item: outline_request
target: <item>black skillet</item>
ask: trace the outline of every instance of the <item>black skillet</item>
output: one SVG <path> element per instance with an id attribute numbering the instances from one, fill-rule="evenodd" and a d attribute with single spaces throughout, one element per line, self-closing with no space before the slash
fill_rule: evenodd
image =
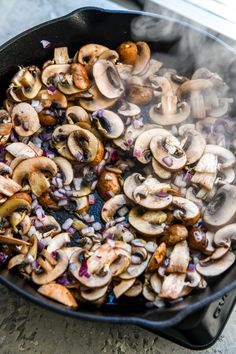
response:
<path id="1" fill-rule="evenodd" d="M 71 56 L 75 53 L 81 45 L 93 42 L 103 44 L 113 49 L 121 42 L 127 40 L 144 40 L 148 41 L 154 54 L 157 58 L 165 61 L 166 66 L 177 69 L 181 74 L 187 74 L 192 72 L 200 66 L 206 66 L 211 70 L 220 73 L 230 85 L 232 94 L 236 88 L 232 84 L 235 62 L 235 52 L 225 43 L 207 33 L 182 22 L 158 15 L 145 14 L 140 12 L 118 11 L 107 11 L 96 8 L 82 8 L 64 17 L 42 24 L 19 35 L 0 47 L 0 100 L 3 100 L 7 85 L 20 64 L 26 66 L 30 64 L 40 65 L 48 59 L 53 57 L 53 47 L 68 46 Z M 171 330 L 186 319 L 185 326 L 191 327 L 196 319 L 194 313 L 202 313 L 208 309 L 210 304 L 221 298 L 236 288 L 235 265 L 219 279 L 210 283 L 206 289 L 188 296 L 184 301 L 174 304 L 164 309 L 150 308 L 145 307 L 143 303 L 138 300 L 128 304 L 124 303 L 107 305 L 100 308 L 82 305 L 75 311 L 39 295 L 31 284 L 17 275 L 4 269 L 0 270 L 0 282 L 26 298 L 44 307 L 62 314 L 80 319 L 118 323 L 135 324 L 154 332 Z M 207 344 L 198 337 L 195 345 L 186 344 L 194 348 L 202 348 Z M 51 48 L 43 49 L 40 42 L 44 38 L 52 43 Z M 232 310 L 235 298 L 233 294 L 228 312 Z M 226 321 L 226 315 L 221 321 Z"/>

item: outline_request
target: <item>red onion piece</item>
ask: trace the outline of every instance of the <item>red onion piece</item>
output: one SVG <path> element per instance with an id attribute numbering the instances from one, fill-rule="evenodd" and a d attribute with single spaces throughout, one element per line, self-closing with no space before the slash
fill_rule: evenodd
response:
<path id="1" fill-rule="evenodd" d="M 155 194 L 156 196 L 161 198 L 166 197 L 168 197 L 169 194 L 167 192 L 163 191 L 160 191 Z"/>
<path id="2" fill-rule="evenodd" d="M 41 40 L 40 42 L 44 49 L 50 48 L 51 46 L 51 42 L 50 42 L 47 40 Z"/>
<path id="3" fill-rule="evenodd" d="M 196 268 L 195 264 L 191 263 L 189 263 L 188 267 L 188 271 L 194 271 Z"/>
<path id="4" fill-rule="evenodd" d="M 171 167 L 173 164 L 173 160 L 171 156 L 167 156 L 163 158 L 162 161 L 169 167 Z"/>
<path id="5" fill-rule="evenodd" d="M 80 271 L 79 269 L 79 274 L 81 277 L 84 276 L 87 278 L 89 278 L 91 276 L 88 271 L 87 263 L 86 259 L 82 259 L 81 264 Z"/>
<path id="6" fill-rule="evenodd" d="M 141 157 L 141 151 L 137 149 L 134 149 L 133 153 L 133 157 Z"/>

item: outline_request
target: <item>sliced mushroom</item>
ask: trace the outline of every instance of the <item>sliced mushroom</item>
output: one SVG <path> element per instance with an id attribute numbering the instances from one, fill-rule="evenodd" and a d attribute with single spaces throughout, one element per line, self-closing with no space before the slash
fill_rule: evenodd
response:
<path id="1" fill-rule="evenodd" d="M 166 232 L 165 230 L 165 235 L 162 239 L 162 241 L 166 243 L 167 246 L 173 246 L 178 242 L 186 240 L 188 235 L 188 231 L 186 227 L 184 225 L 178 224 L 174 224 L 167 228 Z"/>
<path id="2" fill-rule="evenodd" d="M 174 195 L 172 202 L 174 206 L 174 217 L 179 220 L 183 221 L 185 225 L 193 225 L 196 223 L 200 216 L 200 210 L 198 206 L 193 202 L 181 197 L 175 197 Z"/>
<path id="3" fill-rule="evenodd" d="M 195 163 L 200 159 L 204 152 L 206 144 L 204 137 L 197 131 L 193 129 L 188 129 L 183 135 L 183 140 L 181 141 L 181 145 L 187 157 L 187 165 Z"/>
<path id="4" fill-rule="evenodd" d="M 236 221 L 236 202 L 235 204 L 236 196 L 236 187 L 232 185 L 225 185 L 218 189 L 216 194 L 207 206 L 204 212 L 203 217 L 203 221 L 205 226 L 211 231 L 215 231 L 221 228 L 226 225 Z"/>
<path id="5" fill-rule="evenodd" d="M 52 136 L 52 140 L 56 149 L 57 149 L 58 153 L 64 157 L 69 160 L 75 160 L 75 158 L 70 152 L 70 151 L 67 146 L 67 140 L 70 134 L 75 131 L 82 129 L 76 125 L 68 124 L 63 124 L 65 125 L 58 126 L 53 132 Z"/>
<path id="6" fill-rule="evenodd" d="M 160 297 L 166 298 L 174 300 L 178 299 L 181 295 L 180 295 L 185 285 L 185 280 L 186 274 L 178 274 L 172 273 L 167 276 L 164 277 L 164 280 L 162 286 L 161 291 L 159 294 Z"/>
<path id="7" fill-rule="evenodd" d="M 170 262 L 167 268 L 167 272 L 172 273 L 186 273 L 187 271 L 188 266 L 189 262 L 189 249 L 188 244 L 186 240 L 185 240 L 175 244 L 170 256 Z"/>
<path id="8" fill-rule="evenodd" d="M 124 294 L 125 296 L 130 297 L 135 297 L 141 294 L 142 292 L 142 285 L 141 281 L 140 281 L 136 279 L 135 282 L 132 287 L 129 288 Z"/>
<path id="9" fill-rule="evenodd" d="M 13 237 L 0 235 L 0 244 L 12 245 L 21 246 L 29 246 L 30 244 L 30 243 L 21 239 L 20 239 Z"/>
<path id="10" fill-rule="evenodd" d="M 33 158 L 30 158 L 19 163 L 13 172 L 13 180 L 21 186 L 25 180 L 28 180 L 32 191 L 36 196 L 39 196 L 47 190 L 51 186 L 47 179 L 45 175 L 55 176 L 57 172 L 57 166 L 53 161 L 46 157 L 37 157 Z"/>
<path id="11" fill-rule="evenodd" d="M 75 56 L 79 63 L 83 64 L 86 68 L 92 65 L 99 56 L 104 52 L 108 50 L 108 48 L 102 45 L 92 43 L 82 46 L 80 49 L 76 54 Z"/>
<path id="12" fill-rule="evenodd" d="M 218 171 L 217 178 L 215 182 L 215 183 L 219 185 L 230 184 L 234 182 L 235 178 L 235 172 L 233 168 L 231 167 L 227 167 L 229 168 L 221 169 L 222 170 Z"/>
<path id="13" fill-rule="evenodd" d="M 134 65 L 136 59 L 138 54 L 138 50 L 137 46 L 134 42 L 128 41 L 121 43 L 117 49 L 118 55 L 119 53 L 120 60 L 123 64 Z"/>
<path id="14" fill-rule="evenodd" d="M 136 45 L 137 50 L 137 54 L 134 62 L 133 71 L 133 75 L 141 74 L 145 71 L 148 66 L 151 56 L 151 52 L 149 47 L 147 43 L 145 42 L 137 42 Z"/>
<path id="15" fill-rule="evenodd" d="M 52 270 L 48 272 L 44 271 L 41 273 L 36 273 L 34 270 L 32 273 L 32 278 L 33 282 L 39 285 L 47 284 L 53 281 L 63 274 L 66 269 L 67 269 L 68 263 L 68 259 L 66 255 L 60 250 L 58 251 L 57 252 L 57 256 L 56 261 L 57 259 L 57 263 L 55 266 Z"/>
<path id="16" fill-rule="evenodd" d="M 13 256 L 9 261 L 7 267 L 8 271 L 9 270 L 23 263 L 25 259 L 25 254 L 20 254 Z"/>
<path id="17" fill-rule="evenodd" d="M 39 287 L 37 291 L 42 295 L 48 297 L 61 303 L 67 306 L 72 308 L 76 308 L 78 306 L 77 302 L 74 297 L 68 289 L 64 286 L 60 284 L 57 284 L 53 283 L 51 284 L 45 284 Z"/>
<path id="18" fill-rule="evenodd" d="M 101 197 L 105 200 L 107 200 L 111 198 L 115 195 L 117 195 L 121 193 L 121 185 L 119 175 L 115 174 L 117 173 L 106 171 L 108 170 L 103 170 L 99 177 L 97 187 L 98 192 Z"/>
<path id="19" fill-rule="evenodd" d="M 11 197 L 5 202 L 1 205 L 0 206 L 0 217 L 5 217 L 10 216 L 13 212 L 20 211 L 25 211 L 29 212 L 31 209 L 30 201 L 23 199 L 19 192 L 19 196 L 16 194 Z"/>
<path id="20" fill-rule="evenodd" d="M 141 110 L 140 107 L 135 104 L 128 102 L 124 102 L 126 103 L 122 104 L 118 110 L 118 113 L 121 115 L 125 117 L 134 117 L 140 114 Z"/>
<path id="21" fill-rule="evenodd" d="M 113 277 L 118 276 L 122 273 L 126 271 L 129 266 L 131 262 L 131 257 L 129 252 L 119 249 L 116 249 L 115 251 L 118 256 L 115 260 L 110 266 L 110 270 L 112 274 Z"/>
<path id="22" fill-rule="evenodd" d="M 118 298 L 122 295 L 134 285 L 136 279 L 134 277 L 133 279 L 123 280 L 117 285 L 113 288 L 113 291 L 116 297 L 117 298 Z"/>
<path id="23" fill-rule="evenodd" d="M 214 243 L 218 246 L 226 248 L 226 249 L 230 247 L 232 240 L 235 240 L 236 238 L 236 224 L 230 224 L 223 227 L 216 232 L 214 236 Z"/>
<path id="24" fill-rule="evenodd" d="M 69 123 L 69 124 L 73 124 L 79 122 L 85 122 L 89 124 L 90 124 L 90 119 L 88 114 L 82 107 L 76 106 L 70 106 L 72 107 L 68 107 L 66 111 L 66 117 Z"/>
<path id="25" fill-rule="evenodd" d="M 147 237 L 153 237 L 161 235 L 164 231 L 165 222 L 167 217 L 166 213 L 165 213 L 161 211 L 144 211 L 138 207 L 134 207 L 136 208 L 132 208 L 129 214 L 129 221 L 132 226 L 139 232 L 143 235 Z"/>
<path id="26" fill-rule="evenodd" d="M 172 188 L 167 184 L 158 182 L 155 178 L 149 177 L 146 180 L 140 173 L 134 173 L 125 179 L 124 186 L 124 191 L 127 197 L 136 203 L 148 209 L 152 209 L 154 210 L 158 209 L 162 209 L 166 207 L 171 204 L 172 200 L 172 196 L 167 192 Z"/>
<path id="27" fill-rule="evenodd" d="M 102 59 L 100 59 L 96 61 L 96 62 L 93 66 L 93 74 L 95 82 L 101 94 L 110 99 L 114 99 L 120 97 L 124 91 L 124 88 L 115 65 L 110 61 Z"/>
<path id="28" fill-rule="evenodd" d="M 63 109 L 67 108 L 67 99 L 65 95 L 60 92 L 61 91 L 56 90 L 52 92 L 49 91 L 45 89 L 43 90 L 42 90 L 38 93 L 37 98 L 40 102 L 43 107 L 44 108 L 48 109 L 52 108 Z M 53 111 L 51 114 L 55 121 L 55 115 L 53 115 Z M 49 111 L 50 112 L 50 110 L 47 110 L 47 112 Z M 47 114 L 51 115 L 49 114 L 51 113 L 47 113 Z M 39 115 L 41 113 L 40 111 Z"/>
<path id="29" fill-rule="evenodd" d="M 233 252 L 228 252 L 221 258 L 211 262 L 209 262 L 205 264 L 201 264 L 200 262 L 196 265 L 196 269 L 198 273 L 206 277 L 210 277 L 217 276 L 221 274 L 227 270 L 229 268 L 230 268 L 235 261 L 235 256 Z"/>
<path id="30" fill-rule="evenodd" d="M 166 169 L 171 171 L 175 171 L 179 170 L 184 167 L 187 161 L 186 155 L 178 139 L 171 135 L 167 136 L 160 135 L 152 138 L 150 144 L 150 148 L 154 157 L 157 161 L 160 164 Z"/>
<path id="31" fill-rule="evenodd" d="M 193 288 L 197 287 L 199 284 L 201 280 L 201 276 L 199 274 L 196 270 L 192 271 L 188 271 L 186 275 L 186 281 L 185 286 L 189 286 Z"/>
<path id="32" fill-rule="evenodd" d="M 40 125 L 37 112 L 35 110 L 30 104 L 26 103 L 20 103 L 15 106 L 14 107 L 12 111 L 12 118 L 13 126 L 17 134 L 24 137 L 33 135 L 36 131 L 37 132 L 40 127 Z"/>
<path id="33" fill-rule="evenodd" d="M 235 164 L 236 159 L 233 153 L 229 150 L 223 147 L 216 145 L 212 145 L 208 144 L 205 149 L 205 153 L 213 154 L 217 156 L 219 160 L 220 164 L 218 164 L 218 168 L 220 169 L 224 169 L 230 167 L 234 164 Z"/>
<path id="34" fill-rule="evenodd" d="M 93 112 L 98 110 L 101 109 L 106 109 L 112 106 L 116 103 L 117 99 L 118 98 L 115 98 L 111 99 L 107 98 L 101 94 L 95 85 L 88 90 L 88 91 L 92 96 L 93 97 L 85 98 L 81 98 L 79 101 L 80 106 L 89 112 Z"/>
<path id="35" fill-rule="evenodd" d="M 208 238 L 206 237 L 206 233 L 201 229 L 194 227 L 189 230 L 188 238 L 187 240 L 190 248 L 196 250 L 203 252 L 207 249 L 208 243 Z"/>
<path id="36" fill-rule="evenodd" d="M 154 123 L 166 126 L 167 125 L 174 125 L 178 124 L 182 122 L 188 118 L 190 114 L 190 107 L 187 102 L 184 101 L 177 104 L 177 112 L 175 113 L 168 114 L 164 113 L 163 109 L 167 103 L 167 101 L 164 106 L 164 99 L 162 99 L 162 103 L 154 105 L 150 110 L 149 113 L 150 118 Z"/>
<path id="37" fill-rule="evenodd" d="M 80 129 L 73 132 L 69 135 L 67 142 L 68 147 L 72 155 L 79 161 L 89 162 L 93 161 L 96 155 L 97 151 L 97 145 L 98 147 L 97 139 L 94 135 L 94 134 L 89 131 L 85 129 L 80 128 Z"/>
<path id="38" fill-rule="evenodd" d="M 101 215 L 102 218 L 104 222 L 108 222 L 113 219 L 117 211 L 122 207 L 127 204 L 127 199 L 124 194 L 118 194 L 111 198 L 107 201 L 104 204 L 102 208 Z"/>
<path id="39" fill-rule="evenodd" d="M 117 138 L 123 133 L 124 129 L 124 125 L 120 117 L 115 113 L 111 111 L 107 110 L 99 110 L 92 115 L 98 129 L 104 137 L 111 139 L 115 139 Z"/>
<path id="40" fill-rule="evenodd" d="M 80 296 L 85 300 L 92 302 L 97 300 L 101 298 L 105 295 L 106 295 L 108 289 L 108 285 L 106 285 L 106 286 L 98 288 L 93 288 L 81 289 L 80 292 Z"/>
<path id="41" fill-rule="evenodd" d="M 148 255 L 145 261 L 140 264 L 132 264 L 132 262 L 128 268 L 127 268 L 126 272 L 123 273 L 119 275 L 119 278 L 123 279 L 121 280 L 126 280 L 133 279 L 137 277 L 143 273 L 147 266 L 150 260 L 150 255 Z"/>
<path id="42" fill-rule="evenodd" d="M 70 242 L 70 238 L 69 233 L 65 232 L 66 233 L 61 233 L 53 237 L 53 238 L 47 248 L 47 251 L 50 253 L 54 252 L 59 249 L 63 247 L 65 243 L 69 243 Z"/>
<path id="43" fill-rule="evenodd" d="M 0 193 L 7 196 L 8 197 L 12 196 L 14 193 L 18 192 L 21 188 L 22 187 L 13 180 L 9 178 L 6 178 L 0 175 Z"/>
<path id="44" fill-rule="evenodd" d="M 166 249 L 166 245 L 163 241 L 156 249 L 151 258 L 150 262 L 148 266 L 148 271 L 152 272 L 159 268 L 159 267 L 163 262 L 166 256 L 167 248 Z"/>
<path id="45" fill-rule="evenodd" d="M 155 173 L 159 178 L 163 179 L 167 180 L 165 179 L 170 179 L 171 177 L 171 172 L 165 169 L 162 165 L 157 162 L 155 158 L 152 158 L 152 166 Z"/>
<path id="46" fill-rule="evenodd" d="M 144 298 L 149 301 L 154 302 L 157 296 L 156 292 L 154 291 L 149 282 L 150 281 L 146 281 L 143 286 L 143 288 L 142 293 Z"/>
<path id="47" fill-rule="evenodd" d="M 69 185 L 73 181 L 74 175 L 73 169 L 71 163 L 66 159 L 62 157 L 57 157 L 53 159 L 55 160 L 54 161 L 59 168 L 62 173 L 63 177 L 63 181 L 64 185 Z"/>
<path id="48" fill-rule="evenodd" d="M 18 101 L 21 100 L 28 100 L 32 99 L 36 96 L 42 85 L 40 78 L 41 73 L 38 67 L 37 67 L 33 65 L 25 68 L 20 67 L 19 71 L 17 72 L 11 81 L 14 86 L 13 87 L 13 88 L 17 87 L 12 96 L 13 99 L 18 97 Z"/>
<path id="49" fill-rule="evenodd" d="M 198 184 L 202 186 L 209 191 L 211 191 L 214 185 L 216 179 L 217 173 L 217 156 L 211 153 L 204 153 L 202 157 L 200 159 L 197 164 L 194 168 L 195 172 L 191 180 L 191 183 Z"/>
<path id="50" fill-rule="evenodd" d="M 34 150 L 27 145 L 21 142 L 14 142 L 16 143 L 12 143 L 7 146 L 6 149 L 9 153 L 15 157 L 24 156 L 24 158 L 27 157 L 32 157 L 36 156 L 36 154 Z"/>

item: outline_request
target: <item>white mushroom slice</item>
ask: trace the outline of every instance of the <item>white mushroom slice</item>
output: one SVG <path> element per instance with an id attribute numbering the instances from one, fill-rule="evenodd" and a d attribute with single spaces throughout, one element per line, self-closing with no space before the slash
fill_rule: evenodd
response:
<path id="1" fill-rule="evenodd" d="M 107 229 L 104 233 L 104 238 L 109 238 L 109 236 L 112 236 L 114 240 L 122 240 L 125 242 L 131 242 L 135 237 L 134 233 L 133 233 L 128 229 L 122 225 L 118 224 L 114 226 Z"/>
<path id="2" fill-rule="evenodd" d="M 8 271 L 9 270 L 21 264 L 25 261 L 25 256 L 26 258 L 25 254 L 18 254 L 14 256 L 9 260 L 7 267 Z"/>
<path id="3" fill-rule="evenodd" d="M 79 101 L 80 106 L 89 112 L 93 112 L 98 110 L 101 109 L 106 109 L 112 106 L 116 103 L 117 99 L 118 98 L 111 99 L 107 98 L 101 94 L 95 85 L 94 84 L 88 91 L 88 93 L 92 95 L 92 98 L 81 98 Z"/>
<path id="4" fill-rule="evenodd" d="M 91 124 L 91 122 L 88 114 L 82 107 L 76 106 L 71 106 L 67 108 L 66 113 L 66 117 L 68 121 L 69 124 L 73 124 L 79 122 L 85 122 L 89 124 Z"/>
<path id="5" fill-rule="evenodd" d="M 214 173 L 196 172 L 193 176 L 191 180 L 191 183 L 203 186 L 205 190 L 210 191 L 211 191 L 214 185 L 216 178 L 217 174 L 215 173 Z"/>
<path id="6" fill-rule="evenodd" d="M 58 48 L 54 48 L 54 60 L 55 64 L 68 64 L 69 60 L 68 48 L 66 47 L 56 47 Z"/>
<path id="7" fill-rule="evenodd" d="M 205 152 L 203 156 L 200 159 L 194 169 L 197 172 L 207 173 L 211 173 L 215 174 L 217 170 L 217 164 L 218 160 L 216 155 L 212 153 L 207 153 Z"/>
<path id="8" fill-rule="evenodd" d="M 174 217 L 184 222 L 185 225 L 193 225 L 196 223 L 200 216 L 200 210 L 198 206 L 193 202 L 181 197 L 175 197 L 174 195 L 172 202 L 174 206 Z"/>
<path id="9" fill-rule="evenodd" d="M 34 150 L 27 145 L 21 142 L 14 142 L 16 143 L 12 143 L 7 146 L 6 145 L 6 149 L 11 155 L 15 156 L 13 157 L 25 156 L 28 158 L 36 156 L 36 154 Z"/>
<path id="10" fill-rule="evenodd" d="M 96 62 L 93 66 L 93 74 L 95 82 L 101 94 L 110 99 L 112 99 L 120 97 L 124 91 L 123 83 L 122 83 L 117 70 L 114 64 L 110 61 L 104 59 L 100 59 L 96 61 Z"/>
<path id="11" fill-rule="evenodd" d="M 119 137 L 123 134 L 124 129 L 124 125 L 120 117 L 115 113 L 111 111 L 107 110 L 99 110 L 101 111 L 94 112 L 93 116 L 92 114 L 93 119 L 95 122 L 99 131 L 103 135 L 107 138 L 111 139 L 115 139 Z"/>
<path id="12" fill-rule="evenodd" d="M 63 233 L 59 234 L 54 237 L 53 238 L 47 248 L 47 250 L 50 254 L 51 253 L 61 248 L 65 243 L 69 243 L 70 242 L 70 238 L 69 233 Z"/>
<path id="13" fill-rule="evenodd" d="M 176 243 L 170 256 L 170 262 L 167 268 L 167 272 L 172 273 L 186 273 L 188 267 L 189 261 L 189 248 L 187 242 L 188 241 L 182 241 L 177 243 Z"/>
<path id="14" fill-rule="evenodd" d="M 135 279 L 123 280 L 117 285 L 113 288 L 113 291 L 116 297 L 117 298 L 118 298 L 131 288 L 135 282 L 136 279 L 134 278 Z"/>
<path id="15" fill-rule="evenodd" d="M 0 193 L 9 197 L 16 193 L 17 192 L 21 189 L 21 186 L 13 180 L 9 178 L 6 178 L 0 175 Z"/>
<path id="16" fill-rule="evenodd" d="M 235 178 L 235 172 L 233 168 L 231 167 L 227 167 L 229 168 L 222 169 L 219 171 L 218 172 L 217 177 L 215 183 L 218 185 L 230 184 L 234 182 Z"/>
<path id="17" fill-rule="evenodd" d="M 149 282 L 145 282 L 143 286 L 143 290 L 142 291 L 143 297 L 147 300 L 151 302 L 155 301 L 155 300 L 157 296 L 157 295 L 150 285 Z"/>
<path id="18" fill-rule="evenodd" d="M 136 280 L 132 287 L 127 290 L 124 294 L 125 296 L 130 297 L 135 297 L 141 294 L 142 292 L 142 285 L 141 281 L 140 281 L 136 279 Z"/>
<path id="19" fill-rule="evenodd" d="M 107 222 L 114 218 L 114 216 L 119 209 L 128 203 L 126 196 L 123 194 L 118 194 L 120 195 L 116 195 L 108 200 L 109 201 L 106 201 L 102 208 L 101 215 L 102 218 L 104 222 Z"/>
<path id="20" fill-rule="evenodd" d="M 165 126 L 170 125 L 174 125 L 178 124 L 182 122 L 188 118 L 190 114 L 190 107 L 188 103 L 183 101 L 178 104 L 177 105 L 177 113 L 167 114 L 166 114 L 162 111 L 161 113 L 161 107 L 163 111 L 163 103 L 164 101 L 162 97 L 162 104 L 160 105 L 155 105 L 150 109 L 149 114 L 151 121 L 157 124 L 163 125 Z M 174 96 L 169 96 L 172 97 L 176 97 Z"/>
<path id="21" fill-rule="evenodd" d="M 128 102 L 124 102 L 126 103 L 122 104 L 118 110 L 118 113 L 121 115 L 125 117 L 134 117 L 140 114 L 141 110 L 140 107 L 135 104 Z"/>
<path id="22" fill-rule="evenodd" d="M 181 145 L 187 157 L 187 165 L 195 163 L 200 159 L 204 152 L 206 144 L 204 137 L 197 131 L 193 129 L 188 129 L 183 135 L 183 140 L 181 141 Z"/>
<path id="23" fill-rule="evenodd" d="M 70 151 L 67 146 L 67 140 L 70 134 L 73 132 L 81 129 L 79 126 L 70 124 L 65 124 L 57 127 L 53 132 L 52 136 L 52 140 L 56 149 L 57 149 L 58 153 L 67 159 L 71 160 L 75 160 L 75 158 L 70 152 Z"/>
<path id="24" fill-rule="evenodd" d="M 45 215 L 41 222 L 43 226 L 37 227 L 37 230 L 43 235 L 44 239 L 45 237 L 54 236 L 60 233 L 61 229 L 60 225 L 59 224 L 53 216 L 49 215 Z"/>
<path id="25" fill-rule="evenodd" d="M 96 250 L 92 256 L 88 258 L 87 262 L 88 272 L 92 274 L 98 272 L 104 268 L 104 266 L 107 266 L 111 264 L 117 257 L 118 256 L 114 249 L 109 245 L 111 244 L 106 243 L 101 246 Z"/>
<path id="26" fill-rule="evenodd" d="M 211 256 L 215 250 L 215 246 L 213 245 L 214 239 L 214 233 L 209 231 L 206 232 L 207 245 L 206 249 L 204 251 L 205 254 L 210 254 Z"/>
<path id="27" fill-rule="evenodd" d="M 201 280 L 201 276 L 199 274 L 196 270 L 192 271 L 188 271 L 186 275 L 186 279 L 185 286 L 188 286 L 193 288 L 198 286 Z"/>
<path id="28" fill-rule="evenodd" d="M 94 134 L 89 131 L 86 129 L 79 128 L 81 129 L 75 131 L 71 133 L 70 134 L 67 141 L 67 145 L 70 151 L 70 152 L 76 159 L 77 160 L 81 162 L 91 162 L 95 159 L 97 152 L 98 145 L 98 141 Z"/>
<path id="29" fill-rule="evenodd" d="M 119 279 L 120 278 L 123 280 L 127 280 L 135 278 L 142 274 L 146 268 L 150 260 L 150 255 L 148 255 L 145 261 L 140 264 L 130 264 L 130 265 L 125 272 L 119 275 Z"/>
<path id="30" fill-rule="evenodd" d="M 40 124 L 37 112 L 36 111 L 30 104 L 26 103 L 20 103 L 15 106 L 14 106 L 11 114 L 12 118 L 13 126 L 16 132 L 19 136 L 25 137 L 30 136 L 37 132 L 40 127 Z"/>
<path id="31" fill-rule="evenodd" d="M 67 306 L 72 308 L 76 308 L 78 305 L 74 297 L 68 289 L 64 286 L 60 284 L 56 284 L 55 283 L 51 284 L 46 284 L 39 287 L 37 291 L 42 295 L 48 297 L 61 303 Z"/>
<path id="32" fill-rule="evenodd" d="M 136 203 L 148 209 L 154 209 L 152 210 L 162 209 L 170 205 L 172 200 L 172 196 L 168 192 L 171 188 L 169 184 L 161 183 L 154 178 L 150 177 L 146 179 L 139 173 L 134 173 L 128 177 L 125 181 L 124 186 L 124 191 L 127 197 Z"/>
<path id="33" fill-rule="evenodd" d="M 214 243 L 218 246 L 222 246 L 226 247 L 231 245 L 232 240 L 236 240 L 236 224 L 229 224 L 231 225 L 227 225 L 217 231 L 214 236 Z"/>
<path id="34" fill-rule="evenodd" d="M 119 276 L 122 273 L 126 271 L 129 266 L 131 262 L 131 254 L 125 250 L 118 248 L 114 250 L 119 258 L 114 259 L 116 260 L 110 265 L 110 270 L 112 274 L 113 277 Z"/>
<path id="35" fill-rule="evenodd" d="M 153 138 L 160 135 L 163 136 L 167 136 L 171 134 L 166 130 L 159 128 L 155 128 L 157 129 L 152 129 L 144 132 L 138 136 L 135 142 L 134 151 L 133 155 L 138 159 L 141 163 L 146 164 L 150 162 L 151 158 L 150 143 Z"/>
<path id="36" fill-rule="evenodd" d="M 133 145 L 137 138 L 139 136 L 144 132 L 148 130 L 150 130 L 156 128 L 156 125 L 152 124 L 146 124 L 138 128 L 134 128 L 136 127 L 132 124 L 126 128 L 125 134 L 121 137 L 113 140 L 113 143 L 124 150 L 130 150 L 133 146 Z M 135 150 L 134 150 L 134 151 L 138 152 Z"/>
<path id="37" fill-rule="evenodd" d="M 14 170 L 18 164 L 24 160 L 26 160 L 28 157 L 25 155 L 21 155 L 17 157 L 16 157 L 11 161 L 10 166 L 11 169 Z"/>
<path id="38" fill-rule="evenodd" d="M 160 293 L 162 286 L 163 279 L 160 277 L 158 273 L 153 273 L 150 278 L 150 284 L 155 293 L 158 294 Z"/>
<path id="39" fill-rule="evenodd" d="M 235 164 L 236 159 L 233 153 L 229 150 L 223 147 L 218 145 L 214 145 L 208 144 L 205 149 L 205 153 L 213 154 L 217 156 L 220 163 L 219 162 L 218 167 L 221 171 L 221 169 L 227 168 Z"/>
<path id="40" fill-rule="evenodd" d="M 68 263 L 68 259 L 66 255 L 60 250 L 58 251 L 57 252 L 57 263 L 56 265 L 52 270 L 48 272 L 44 272 L 39 274 L 34 271 L 32 273 L 32 278 L 33 282 L 39 285 L 47 284 L 53 281 L 63 274 L 66 269 L 67 269 Z"/>
<path id="41" fill-rule="evenodd" d="M 61 157 L 57 157 L 53 159 L 57 165 L 62 173 L 63 177 L 63 181 L 64 185 L 69 185 L 73 181 L 74 175 L 73 169 L 71 163 L 65 158 Z"/>
<path id="42" fill-rule="evenodd" d="M 105 295 L 108 289 L 108 285 L 106 285 L 106 286 L 98 288 L 93 289 L 89 288 L 85 289 L 80 289 L 80 295 L 83 299 L 91 302 L 95 301 L 99 299 Z"/>
<path id="43" fill-rule="evenodd" d="M 211 231 L 215 231 L 223 227 L 228 224 L 230 224 L 236 221 L 236 186 L 230 185 L 225 185 L 219 188 L 217 192 L 213 198 L 207 206 L 203 214 L 203 221 L 205 226 Z"/>
<path id="44" fill-rule="evenodd" d="M 129 223 L 139 232 L 143 235 L 147 237 L 156 237 L 160 235 L 164 232 L 165 226 L 164 222 L 165 222 L 167 218 L 167 214 L 161 211 L 151 211 L 151 210 L 144 212 L 140 208 L 136 207 L 132 208 L 129 214 Z"/>
<path id="45" fill-rule="evenodd" d="M 59 79 L 60 75 L 64 75 L 69 73 L 70 69 L 70 64 L 57 64 L 53 65 L 50 65 L 43 69 L 42 73 L 41 78 L 42 81 L 45 86 L 48 86 L 53 83 L 53 79 L 54 81 L 57 76 Z"/>
<path id="46" fill-rule="evenodd" d="M 167 276 L 164 277 L 164 280 L 162 286 L 160 294 L 159 292 L 159 297 L 166 298 L 173 300 L 179 299 L 178 298 L 182 295 L 180 295 L 185 285 L 185 280 L 186 274 L 176 274 L 172 273 Z"/>
<path id="47" fill-rule="evenodd" d="M 187 162 L 187 158 L 185 153 L 180 144 L 179 140 L 172 135 L 158 135 L 152 138 L 150 144 L 150 148 L 153 155 L 156 160 L 160 164 L 166 169 L 172 171 L 177 171 L 183 168 Z"/>
<path id="48" fill-rule="evenodd" d="M 136 44 L 138 52 L 137 55 L 136 59 L 134 63 L 132 74 L 135 75 L 143 75 L 141 74 L 147 70 L 145 69 L 149 67 L 148 66 L 151 56 L 151 52 L 149 47 L 147 43 L 145 42 L 137 42 Z"/>
<path id="49" fill-rule="evenodd" d="M 198 273 L 206 277 L 210 277 L 217 276 L 221 274 L 227 270 L 229 268 L 230 268 L 235 261 L 235 256 L 233 252 L 228 252 L 221 258 L 203 265 L 200 262 L 196 265 L 196 269 Z"/>
<path id="50" fill-rule="evenodd" d="M 157 162 L 155 158 L 152 158 L 152 166 L 155 173 L 159 178 L 164 179 L 170 179 L 171 177 L 171 172 L 163 168 L 163 166 Z"/>
<path id="51" fill-rule="evenodd" d="M 208 115 L 212 117 L 221 117 L 225 116 L 228 112 L 230 107 L 230 103 L 233 103 L 233 99 L 229 98 L 221 98 L 218 106 L 216 107 L 214 107 L 209 110 L 208 111 Z"/>

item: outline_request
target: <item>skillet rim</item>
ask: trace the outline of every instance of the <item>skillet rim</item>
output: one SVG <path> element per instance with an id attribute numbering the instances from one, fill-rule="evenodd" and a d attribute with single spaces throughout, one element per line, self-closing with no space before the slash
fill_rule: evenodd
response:
<path id="1" fill-rule="evenodd" d="M 0 283 L 26 299 L 38 305 L 60 314 L 79 319 L 92 320 L 98 322 L 132 324 L 138 325 L 149 330 L 156 329 L 165 329 L 177 325 L 185 318 L 192 313 L 206 306 L 225 295 L 227 293 L 236 288 L 236 279 L 222 289 L 193 304 L 189 304 L 182 309 L 180 309 L 178 313 L 169 319 L 160 321 L 147 319 L 144 317 L 139 316 L 109 315 L 102 315 L 90 312 L 84 313 L 70 309 L 48 299 L 36 293 L 37 296 L 31 294 L 27 291 L 13 283 L 0 273 Z M 128 14 L 148 16 L 173 22 L 194 30 L 210 38 L 236 55 L 236 50 L 224 41 L 203 29 L 180 20 L 174 19 L 168 16 L 148 12 L 127 10 L 113 10 L 96 7 L 88 7 L 90 6 L 77 9 L 66 15 L 39 24 L 23 32 L 12 38 L 0 46 L 0 52 L 12 45 L 19 39 L 50 24 L 55 23 L 78 16 L 80 13 L 94 11 L 108 13 Z M 8 273 L 6 269 L 4 273 Z"/>

